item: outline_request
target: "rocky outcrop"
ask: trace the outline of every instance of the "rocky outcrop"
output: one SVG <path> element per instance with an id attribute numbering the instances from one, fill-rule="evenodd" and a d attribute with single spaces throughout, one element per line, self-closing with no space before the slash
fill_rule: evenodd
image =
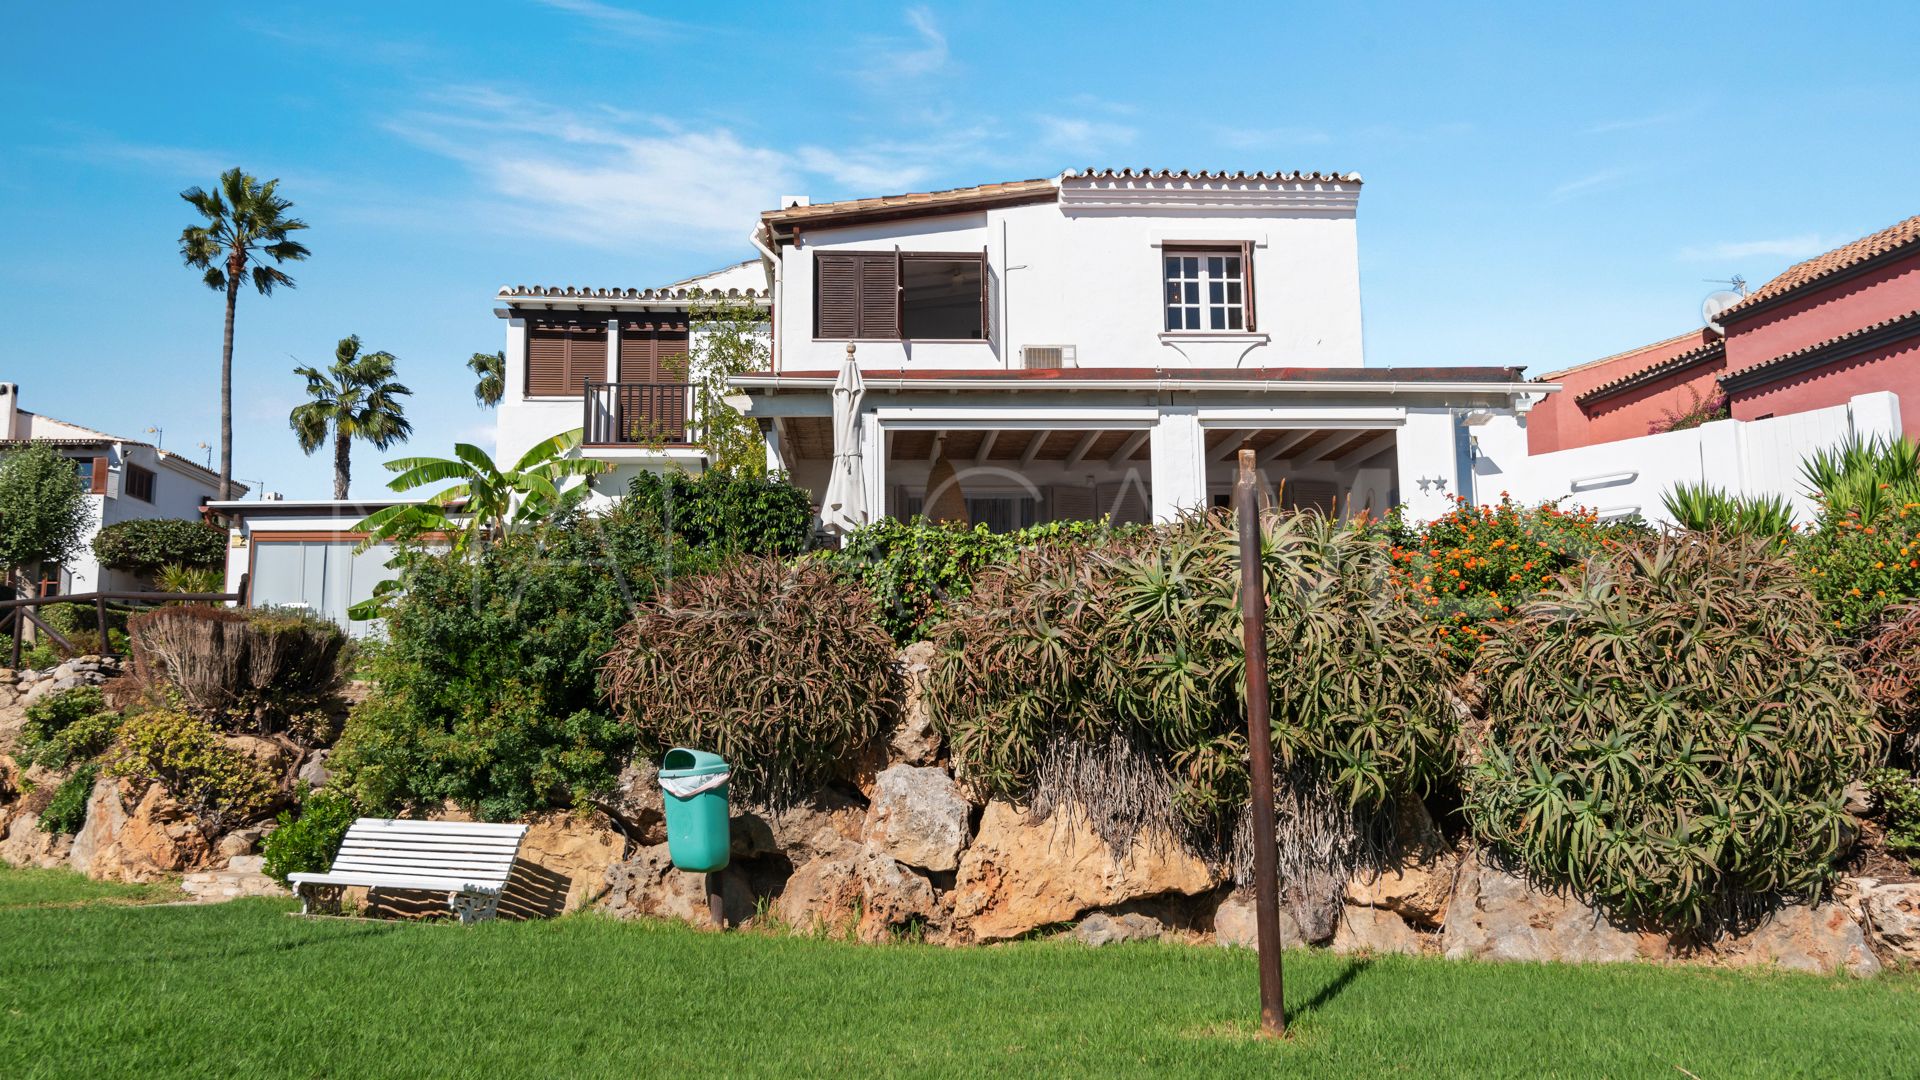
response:
<path id="1" fill-rule="evenodd" d="M 1086 945 L 1097 947 L 1129 941 L 1159 939 L 1167 929 L 1161 921 L 1143 913 L 1131 912 L 1115 915 L 1104 911 L 1087 917 L 1074 928 L 1073 936 Z"/>
<path id="2" fill-rule="evenodd" d="M 1776 911 L 1750 933 L 1714 944 L 1712 958 L 1733 967 L 1768 966 L 1809 973 L 1830 974 L 1842 972 L 1859 976 L 1872 975 L 1881 970 L 1881 964 L 1868 945 L 1861 921 L 1846 905 L 1830 902 L 1815 906 L 1792 905 Z"/>
<path id="3" fill-rule="evenodd" d="M 1400 915 L 1393 911 L 1378 907 L 1350 906 L 1343 912 L 1329 946 L 1334 952 L 1346 954 L 1360 953 L 1375 954 L 1418 954 L 1425 950 L 1422 936 Z"/>
<path id="4" fill-rule="evenodd" d="M 951 777 L 944 769 L 903 765 L 892 766 L 877 774 L 874 796 L 863 820 L 866 845 L 908 865 L 935 872 L 954 871 L 968 842 L 970 806 Z"/>
<path id="5" fill-rule="evenodd" d="M 1330 902 L 1301 903 L 1283 896 L 1279 905 L 1278 920 L 1282 946 L 1288 948 L 1324 943 L 1335 934 L 1339 913 L 1339 902 L 1336 894 Z M 1258 948 L 1255 890 L 1250 885 L 1235 889 L 1223 898 L 1214 912 L 1212 923 L 1216 944 L 1228 947 Z"/>
<path id="6" fill-rule="evenodd" d="M 597 811 L 585 814 L 560 811 L 541 814 L 527 821 L 528 828 L 521 845 L 516 877 L 512 885 L 540 892 L 542 901 L 551 901 L 557 891 L 560 911 L 578 910 L 599 900 L 608 891 L 608 870 L 627 856 L 628 840 L 608 815 Z"/>
<path id="7" fill-rule="evenodd" d="M 191 899 L 201 903 L 212 903 L 252 896 L 285 897 L 290 893 L 262 872 L 263 859 L 259 856 L 240 856 L 231 859 L 225 870 L 189 873 L 182 878 L 181 888 Z"/>
<path id="8" fill-rule="evenodd" d="M 822 789 L 793 804 L 774 809 L 760 808 L 738 809 L 731 821 L 730 849 L 735 857 L 752 858 L 779 855 L 795 866 L 820 856 L 847 856 L 860 845 L 868 807 L 850 795 L 831 789 Z"/>
<path id="9" fill-rule="evenodd" d="M 871 942 L 883 941 L 900 934 L 927 930 L 940 931 L 943 913 L 938 897 L 930 881 L 882 852 L 867 849 L 854 862 L 862 900 L 861 917 L 856 929 L 861 940 Z"/>
<path id="10" fill-rule="evenodd" d="M 85 825 L 74 839 L 71 866 L 97 881 L 150 882 L 209 864 L 215 845 L 196 817 L 175 803 L 158 784 L 139 791 L 129 791 L 120 781 L 104 777 L 97 781 L 90 797 Z M 139 799 L 129 811 L 126 806 L 128 796 Z"/>
<path id="11" fill-rule="evenodd" d="M 800 865 L 787 880 L 779 896 L 772 901 L 771 910 L 777 920 L 796 931 L 808 931 L 851 924 L 862 900 L 860 879 L 852 860 L 823 855 Z"/>
<path id="12" fill-rule="evenodd" d="M 667 845 L 661 844 L 638 849 L 628 859 L 612 865 L 607 872 L 607 892 L 599 907 L 611 915 L 624 918 L 643 917 L 676 919 L 702 928 L 715 929 L 709 915 L 706 874 L 681 872 L 673 867 Z M 740 866 L 730 866 L 719 874 L 725 916 L 729 923 L 742 923 L 755 912 L 755 897 L 746 873 Z"/>
<path id="13" fill-rule="evenodd" d="M 1862 879 L 1861 884 L 1861 905 L 1867 921 L 1880 945 L 1893 958 L 1909 964 L 1920 964 L 1920 882 L 1882 884 L 1871 879 Z"/>
<path id="14" fill-rule="evenodd" d="M 925 686 L 936 648 L 931 641 L 920 641 L 908 646 L 900 656 L 905 692 L 899 721 L 888 739 L 888 759 L 890 763 L 920 766 L 932 765 L 940 760 L 943 742 L 925 702 Z"/>
<path id="15" fill-rule="evenodd" d="M 0 862 L 17 867 L 51 868 L 66 865 L 72 846 L 72 837 L 47 833 L 39 827 L 38 812 L 23 806 L 14 810 L 7 824 L 4 838 L 0 838 Z"/>
<path id="16" fill-rule="evenodd" d="M 621 771 L 612 788 L 595 799 L 598 808 L 616 822 L 634 843 L 644 845 L 664 843 L 666 839 L 664 820 L 663 795 L 658 782 L 658 769 L 653 763 L 637 758 Z"/>
<path id="17" fill-rule="evenodd" d="M 1442 945 L 1446 957 L 1536 961 L 1605 962 L 1659 957 L 1665 954 L 1665 939 L 1616 927 L 1599 912 L 1573 898 L 1535 890 L 1524 878 L 1475 857 L 1461 867 L 1455 892 L 1448 905 Z"/>
<path id="18" fill-rule="evenodd" d="M 1086 912 L 1164 894 L 1197 895 L 1214 889 L 1222 878 L 1202 860 L 1181 850 L 1169 837 L 1142 834 L 1123 855 L 1097 836 L 1084 813 L 1068 805 L 1041 821 L 1030 821 L 1023 810 L 996 800 L 987 806 L 977 835 L 960 861 L 954 891 L 954 926 L 980 942 L 1018 937 L 1038 928 L 1074 919 Z"/>

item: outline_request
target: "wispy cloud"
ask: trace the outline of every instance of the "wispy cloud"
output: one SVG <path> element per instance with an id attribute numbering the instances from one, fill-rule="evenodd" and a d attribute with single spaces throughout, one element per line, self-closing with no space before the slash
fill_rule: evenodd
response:
<path id="1" fill-rule="evenodd" d="M 533 0 L 539 5 L 581 17 L 599 29 L 627 37 L 654 40 L 675 36 L 687 28 L 684 24 L 596 0 Z"/>
<path id="2" fill-rule="evenodd" d="M 1617 185 L 1622 180 L 1631 174 L 1632 170 L 1620 167 L 1614 167 L 1600 170 L 1562 183 L 1552 189 L 1550 196 L 1553 201 L 1563 201 Z"/>
<path id="3" fill-rule="evenodd" d="M 813 184 L 862 193 L 904 190 L 921 184 L 961 156 L 980 132 L 954 132 L 917 141 L 836 147 L 766 145 L 726 128 L 685 129 L 671 120 L 609 108 L 568 109 L 480 86 L 443 91 L 429 106 L 389 121 L 388 129 L 417 146 L 461 164 L 475 180 L 485 216 L 503 227 L 560 236 L 577 242 L 614 247 L 640 242 L 692 251 L 739 248 L 750 223 L 782 193 L 807 191 Z"/>
<path id="4" fill-rule="evenodd" d="M 910 33 L 904 36 L 868 37 L 862 41 L 863 62 L 858 69 L 863 79 L 871 83 L 894 83 L 907 79 L 923 79 L 947 70 L 952 62 L 947 38 L 931 8 L 916 6 L 907 9 L 903 15 Z"/>
<path id="5" fill-rule="evenodd" d="M 1068 153 L 1095 154 L 1119 149 L 1131 145 L 1139 134 L 1134 127 L 1114 122 L 1080 117 L 1043 115 L 1035 118 L 1042 143 L 1049 148 Z"/>
<path id="6" fill-rule="evenodd" d="M 60 148 L 57 152 L 97 164 L 127 167 L 174 177 L 191 177 L 209 184 L 216 175 L 235 164 L 230 154 L 198 148 L 123 141 L 109 138 L 91 138 Z"/>
<path id="7" fill-rule="evenodd" d="M 1840 238 L 1828 237 L 1809 232 L 1788 236 L 1757 240 L 1722 242 L 1684 247 L 1676 255 L 1683 261 L 1706 262 L 1727 262 L 1736 260 L 1782 258 L 1797 259 L 1807 257 L 1829 249 L 1844 241 Z"/>

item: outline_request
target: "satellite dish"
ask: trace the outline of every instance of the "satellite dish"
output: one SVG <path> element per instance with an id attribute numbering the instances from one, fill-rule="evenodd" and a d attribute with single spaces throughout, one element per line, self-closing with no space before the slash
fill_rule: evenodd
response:
<path id="1" fill-rule="evenodd" d="M 1741 292 L 1730 290 L 1717 290 L 1705 298 L 1702 305 L 1702 319 L 1707 327 L 1724 336 L 1725 330 L 1717 321 L 1721 313 L 1746 298 Z"/>

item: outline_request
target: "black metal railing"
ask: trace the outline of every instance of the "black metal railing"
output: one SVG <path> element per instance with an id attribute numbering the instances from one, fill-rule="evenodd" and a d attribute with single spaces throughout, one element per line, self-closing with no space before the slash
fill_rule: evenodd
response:
<path id="1" fill-rule="evenodd" d="M 592 446 L 649 446 L 686 445 L 696 440 L 698 427 L 692 386 L 685 383 L 617 382 L 587 382 L 584 394 L 584 420 L 585 444 Z"/>

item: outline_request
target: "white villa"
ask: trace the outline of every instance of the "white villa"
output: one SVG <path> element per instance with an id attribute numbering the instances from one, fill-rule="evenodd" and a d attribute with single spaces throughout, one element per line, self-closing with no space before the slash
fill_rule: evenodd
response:
<path id="1" fill-rule="evenodd" d="M 81 593 L 104 589 L 135 589 L 141 584 L 130 574 L 101 567 L 91 550 L 92 537 L 104 526 L 128 520 L 152 518 L 200 519 L 205 506 L 220 495 L 218 474 L 189 459 L 140 440 L 122 437 L 21 409 L 19 385 L 14 383 L 0 383 L 0 448 L 45 441 L 74 461 L 95 522 L 75 557 L 63 565 L 43 567 L 34 581 L 26 583 L 37 595 Z M 236 495 L 245 495 L 247 486 L 235 483 Z"/>
<path id="2" fill-rule="evenodd" d="M 795 196 L 763 215 L 752 235 L 761 259 L 659 290 L 509 287 L 497 295 L 507 324 L 507 395 L 499 408 L 499 454 L 506 460 L 553 432 L 585 426 L 588 454 L 622 465 L 608 494 L 634 469 L 701 465 L 686 386 L 660 361 L 687 348 L 687 290 L 721 289 L 772 308 L 770 369 L 732 378 L 739 406 L 766 434 L 770 462 L 825 501 L 836 457 L 859 485 L 857 520 L 917 515 L 935 499 L 995 528 L 1111 514 L 1118 520 L 1164 519 L 1226 499 L 1236 448 L 1248 442 L 1281 501 L 1379 513 L 1400 502 L 1418 517 L 1441 513 L 1453 494 L 1474 495 L 1474 479 L 1525 461 L 1525 412 L 1556 385 L 1524 381 L 1519 368 L 1364 366 L 1356 220 L 1362 181 L 1355 174 L 1094 171 L 937 192 L 816 204 Z M 864 386 L 843 437 L 836 438 L 833 388 L 851 357 Z"/>

